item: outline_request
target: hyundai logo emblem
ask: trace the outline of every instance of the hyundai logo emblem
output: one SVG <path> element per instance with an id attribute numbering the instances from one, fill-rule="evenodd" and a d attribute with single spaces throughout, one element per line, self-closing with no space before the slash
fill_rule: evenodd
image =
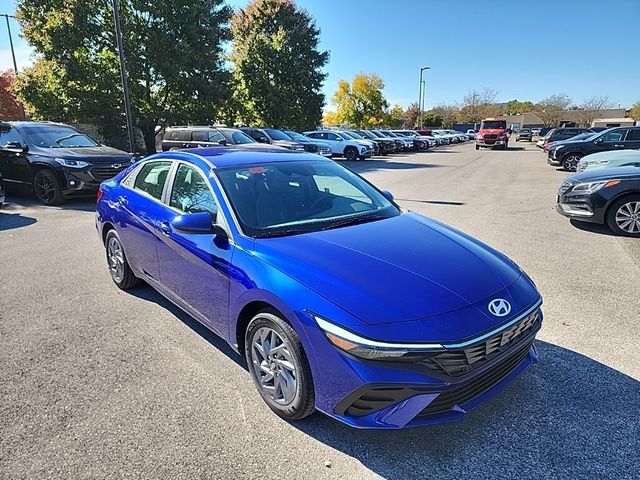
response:
<path id="1" fill-rule="evenodd" d="M 111 165 L 111 168 L 117 169 L 121 167 L 122 165 L 120 163 L 116 163 Z"/>
<path id="2" fill-rule="evenodd" d="M 500 298 L 498 298 L 491 301 L 488 305 L 488 311 L 495 316 L 499 317 L 503 317 L 509 314 L 511 310 L 511 306 L 508 301 Z"/>

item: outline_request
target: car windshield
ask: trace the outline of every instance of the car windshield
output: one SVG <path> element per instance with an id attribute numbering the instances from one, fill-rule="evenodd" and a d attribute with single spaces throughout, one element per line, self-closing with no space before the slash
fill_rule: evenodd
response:
<path id="1" fill-rule="evenodd" d="M 377 137 L 377 138 L 386 137 L 386 135 L 384 135 L 380 132 L 375 130 L 371 130 L 371 133 Z"/>
<path id="2" fill-rule="evenodd" d="M 357 138 L 353 133 L 344 131 L 343 132 L 339 132 L 339 133 L 343 138 L 348 139 L 355 139 Z"/>
<path id="3" fill-rule="evenodd" d="M 219 131 L 225 138 L 230 144 L 239 144 L 258 143 L 250 137 L 243 133 L 242 131 L 234 129 L 219 129 Z"/>
<path id="4" fill-rule="evenodd" d="M 506 122 L 504 121 L 483 121 L 481 124 L 481 129 L 506 129 Z"/>
<path id="5" fill-rule="evenodd" d="M 347 133 L 357 139 L 363 139 L 366 138 L 362 135 L 356 132 L 351 131 Z"/>
<path id="6" fill-rule="evenodd" d="M 305 137 L 305 136 L 294 131 L 284 131 L 291 139 L 302 142 L 309 142 L 309 138 Z"/>
<path id="7" fill-rule="evenodd" d="M 46 148 L 68 148 L 91 147 L 98 146 L 98 143 L 88 136 L 68 127 L 49 125 L 46 126 L 30 126 L 23 129 L 23 132 L 28 144 L 35 146 Z"/>
<path id="8" fill-rule="evenodd" d="M 361 134 L 365 137 L 371 139 L 376 138 L 376 136 L 370 132 L 366 131 L 361 131 Z"/>
<path id="9" fill-rule="evenodd" d="M 274 140 L 281 140 L 290 141 L 291 139 L 283 132 L 279 130 L 273 129 L 265 129 L 265 132 Z"/>
<path id="10" fill-rule="evenodd" d="M 400 214 L 399 209 L 371 185 L 351 171 L 331 161 L 306 162 L 298 161 L 268 163 L 250 166 L 245 165 L 215 169 L 216 173 L 227 195 L 244 233 L 254 237 L 286 236 L 336 228 L 392 217 Z"/>

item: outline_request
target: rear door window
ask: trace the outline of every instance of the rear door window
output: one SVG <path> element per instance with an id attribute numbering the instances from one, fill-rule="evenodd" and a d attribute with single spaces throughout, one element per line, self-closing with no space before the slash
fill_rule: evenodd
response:
<path id="1" fill-rule="evenodd" d="M 615 130 L 604 135 L 603 141 L 606 142 L 619 142 L 623 140 L 625 133 L 626 135 L 626 131 L 625 129 L 621 129 L 619 130 Z"/>
<path id="2" fill-rule="evenodd" d="M 640 142 L 640 129 L 629 129 L 625 141 Z"/>
<path id="3" fill-rule="evenodd" d="M 142 167 L 141 168 L 136 177 L 134 184 L 134 189 L 143 192 L 156 199 L 160 200 L 162 195 L 168 174 L 171 167 L 171 162 L 167 161 L 168 162 L 150 162 Z"/>

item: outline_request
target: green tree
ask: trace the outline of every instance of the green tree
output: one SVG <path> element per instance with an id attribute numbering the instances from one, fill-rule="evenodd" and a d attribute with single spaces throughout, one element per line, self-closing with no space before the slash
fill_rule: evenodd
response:
<path id="1" fill-rule="evenodd" d="M 524 114 L 532 111 L 534 106 L 532 102 L 528 101 L 521 102 L 515 99 L 506 103 L 503 113 L 507 115 Z"/>
<path id="2" fill-rule="evenodd" d="M 422 122 L 423 126 L 430 127 L 442 127 L 444 123 L 442 117 L 439 116 L 442 111 L 442 107 L 438 107 L 437 106 L 438 110 L 434 109 L 423 112 L 422 117 Z M 449 110 L 452 107 L 448 107 L 445 111 Z"/>
<path id="3" fill-rule="evenodd" d="M 384 82 L 378 74 L 360 74 L 355 75 L 351 83 L 341 80 L 331 102 L 337 106 L 336 112 L 339 123 L 343 123 L 362 128 L 382 125 L 385 120 L 388 103 L 383 94 Z"/>
<path id="4" fill-rule="evenodd" d="M 630 118 L 632 118 L 637 121 L 635 122 L 640 122 L 640 101 L 639 101 L 634 104 L 630 110 L 629 114 Z"/>
<path id="5" fill-rule="evenodd" d="M 156 127 L 167 122 L 212 122 L 218 119 L 220 109 L 228 95 L 229 73 L 225 70 L 222 43 L 230 38 L 228 24 L 232 11 L 219 0 L 204 0 L 196 2 L 189 0 L 121 0 L 122 27 L 134 122 L 144 134 L 147 151 L 154 152 Z M 39 55 L 35 65 L 20 74 L 17 89 L 18 96 L 33 117 L 53 120 L 96 123 L 107 138 L 121 129 L 125 122 L 111 2 L 103 0 L 18 0 L 17 15 L 21 23 L 23 35 Z"/>
<path id="6" fill-rule="evenodd" d="M 404 111 L 402 107 L 396 104 L 388 111 L 385 119 L 385 123 L 389 128 L 393 128 L 397 129 L 401 128 L 405 126 L 405 122 Z"/>
<path id="7" fill-rule="evenodd" d="M 256 123 L 260 125 L 301 130 L 313 128 L 321 121 L 324 98 L 321 88 L 326 75 L 322 71 L 329 58 L 328 52 L 318 51 L 319 31 L 308 12 L 297 8 L 292 0 L 255 0 L 244 9 L 238 10 L 233 17 L 231 25 L 233 43 L 230 58 L 233 63 L 234 91 L 236 102 L 240 106 L 239 117 L 246 123 Z"/>

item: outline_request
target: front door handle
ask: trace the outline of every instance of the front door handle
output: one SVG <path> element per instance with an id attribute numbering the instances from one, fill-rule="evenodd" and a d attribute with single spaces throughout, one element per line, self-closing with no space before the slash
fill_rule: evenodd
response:
<path id="1" fill-rule="evenodd" d="M 622 144 L 614 144 L 614 147 L 620 148 L 625 146 Z"/>
<path id="2" fill-rule="evenodd" d="M 120 196 L 119 199 L 119 203 L 120 201 L 121 205 L 126 206 L 128 203 L 128 198 L 123 196 Z"/>
<path id="3" fill-rule="evenodd" d="M 159 225 L 159 227 L 162 233 L 167 236 L 171 234 L 172 230 L 169 222 L 161 222 Z"/>

